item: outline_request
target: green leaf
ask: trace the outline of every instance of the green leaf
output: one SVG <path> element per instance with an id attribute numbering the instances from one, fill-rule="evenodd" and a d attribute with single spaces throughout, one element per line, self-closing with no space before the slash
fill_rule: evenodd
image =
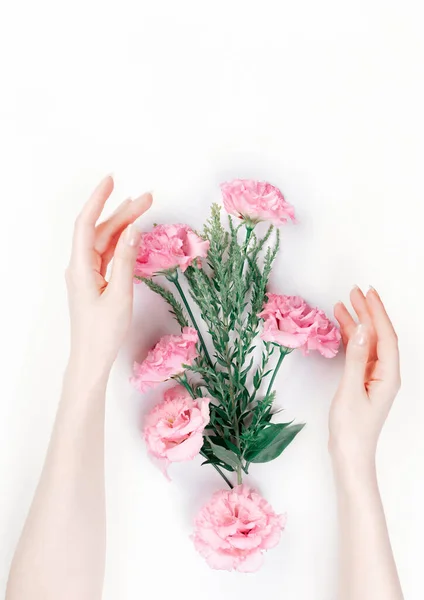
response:
<path id="1" fill-rule="evenodd" d="M 239 460 L 235 453 L 223 447 L 212 442 L 210 438 L 207 438 L 210 445 L 212 449 L 213 453 L 219 460 L 236 469 L 240 466 Z"/>
<path id="2" fill-rule="evenodd" d="M 207 460 L 202 463 L 202 466 L 206 464 L 211 464 L 216 465 L 228 471 L 233 472 L 235 469 L 231 466 L 225 463 L 214 455 L 210 444 L 206 438 L 204 438 L 204 443 L 200 452 L 201 456 L 205 457 Z"/>
<path id="3" fill-rule="evenodd" d="M 218 355 L 216 353 L 214 356 L 219 364 L 224 367 L 227 367 L 227 362 Z"/>
<path id="4" fill-rule="evenodd" d="M 228 418 L 227 415 L 224 410 L 223 410 L 217 406 L 213 405 L 212 404 L 211 410 L 211 414 L 216 413 L 219 417 L 225 421 Z"/>
<path id="5" fill-rule="evenodd" d="M 291 425 L 287 422 L 282 424 L 271 424 L 260 432 L 249 446 L 248 450 L 245 453 L 245 457 L 248 462 L 261 463 L 272 461 L 280 455 L 293 440 L 296 436 L 303 428 L 304 424 Z"/>
<path id="6" fill-rule="evenodd" d="M 230 472 L 234 472 L 236 470 L 235 469 L 226 464 L 221 461 L 220 461 L 215 458 L 214 460 L 207 460 L 201 463 L 201 466 L 208 465 L 208 464 L 220 466 L 219 467 L 226 470 Z"/>
<path id="7" fill-rule="evenodd" d="M 221 447 L 227 448 L 233 452 L 238 456 L 240 456 L 240 451 L 235 444 L 233 444 L 230 440 L 217 437 L 218 436 L 208 436 L 208 440 L 216 445 L 220 446 Z"/>
<path id="8" fill-rule="evenodd" d="M 171 292 L 155 282 L 151 279 L 137 276 L 135 278 L 140 280 L 144 282 L 152 291 L 158 294 L 168 303 L 172 310 L 170 310 L 171 314 L 175 317 L 181 328 L 187 327 L 189 324 L 184 312 L 182 305 L 178 302 Z"/>
<path id="9" fill-rule="evenodd" d="M 247 375 L 250 370 L 252 367 L 254 360 L 254 358 L 252 358 L 248 366 L 241 372 L 241 376 L 246 375 Z"/>
<path id="10" fill-rule="evenodd" d="M 254 387 L 256 390 L 259 386 L 261 379 L 261 375 L 260 371 L 256 371 L 255 375 L 254 373 L 253 382 Z"/>

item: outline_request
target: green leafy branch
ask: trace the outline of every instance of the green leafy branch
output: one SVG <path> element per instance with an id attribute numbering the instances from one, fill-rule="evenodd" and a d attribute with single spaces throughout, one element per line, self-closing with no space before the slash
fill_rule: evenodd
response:
<path id="1" fill-rule="evenodd" d="M 169 312 L 174 316 L 181 328 L 188 327 L 189 325 L 188 321 L 184 313 L 184 310 L 181 304 L 179 303 L 171 292 L 152 280 L 144 277 L 135 276 L 135 278 L 143 282 L 154 292 L 158 294 L 167 302 L 171 309 Z"/>
<path id="2" fill-rule="evenodd" d="M 276 375 L 287 352 L 281 351 L 276 367 L 269 367 L 276 347 L 269 343 L 263 344 L 260 365 L 254 370 L 254 355 L 260 330 L 260 313 L 264 304 L 269 277 L 280 245 L 279 231 L 271 225 L 263 237 L 258 237 L 253 225 L 242 222 L 236 226 L 229 216 L 229 232 L 222 226 L 219 206 L 214 204 L 202 235 L 210 244 L 206 265 L 202 268 L 196 265 L 187 268 L 184 274 L 188 284 L 191 298 L 198 307 L 213 349 L 213 355 L 209 354 L 207 346 L 176 274 L 167 274 L 168 279 L 175 284 L 191 321 L 198 331 L 201 351 L 194 364 L 186 368 L 195 375 L 196 383 L 190 383 L 185 375 L 178 378 L 194 397 L 203 395 L 211 398 L 209 423 L 201 453 L 205 460 L 203 464 L 211 464 L 231 488 L 232 483 L 224 472 L 237 473 L 237 483 L 242 482 L 242 471 L 247 473 L 250 463 L 268 462 L 279 456 L 301 430 L 303 426 L 290 423 L 276 424 L 271 422 L 274 413 L 272 409 L 275 394 L 272 390 Z M 142 279 L 152 290 L 161 295 L 171 308 L 171 312 L 182 328 L 189 323 L 182 306 L 168 290 L 148 279 Z M 260 391 L 265 379 L 271 375 L 267 392 L 261 398 Z M 240 243 L 238 237 L 243 226 L 246 231 L 244 242 Z M 275 232 L 275 243 L 269 243 Z"/>

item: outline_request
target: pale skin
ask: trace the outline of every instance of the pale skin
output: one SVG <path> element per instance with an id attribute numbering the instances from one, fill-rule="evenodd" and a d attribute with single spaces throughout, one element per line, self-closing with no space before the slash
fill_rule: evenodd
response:
<path id="1" fill-rule="evenodd" d="M 110 370 L 131 323 L 133 296 L 133 271 L 140 234 L 132 223 L 150 207 L 153 198 L 148 194 L 124 202 L 112 216 L 99 224 L 104 206 L 113 189 L 113 179 L 107 176 L 95 190 L 76 221 L 71 259 L 66 273 L 71 321 L 71 349 L 55 424 L 41 477 L 12 563 L 5 600 L 101 600 L 103 586 L 106 544 L 106 522 L 104 476 L 104 432 L 105 394 Z M 351 292 L 351 303 L 361 324 L 359 328 L 342 302 L 335 306 L 335 316 L 340 325 L 346 349 L 346 360 L 343 376 L 331 407 L 329 448 L 334 468 L 339 510 L 340 550 L 340 582 L 338 600 L 403 600 L 378 488 L 375 466 L 375 454 L 380 433 L 400 385 L 398 346 L 395 332 L 378 294 L 371 288 L 365 297 L 357 287 Z M 112 270 L 108 283 L 105 278 L 108 265 L 113 258 Z"/>
<path id="2" fill-rule="evenodd" d="M 378 485 L 375 463 L 377 444 L 381 431 L 400 386 L 400 374 L 398 342 L 396 333 L 377 292 L 372 287 L 365 295 L 356 286 L 351 293 L 351 302 L 360 323 L 358 326 L 342 302 L 335 305 L 335 315 L 340 325 L 346 349 L 346 359 L 344 372 L 330 411 L 330 437 L 329 444 L 334 470 L 338 501 L 340 544 L 340 571 L 339 600 L 402 600 L 403 596 L 392 551 Z"/>

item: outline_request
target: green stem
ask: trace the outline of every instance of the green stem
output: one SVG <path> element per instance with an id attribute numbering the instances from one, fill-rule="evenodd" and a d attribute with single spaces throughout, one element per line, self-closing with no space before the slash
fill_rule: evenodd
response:
<path id="1" fill-rule="evenodd" d="M 184 373 L 183 375 L 174 377 L 174 379 L 184 386 L 189 393 L 192 398 L 195 399 L 197 398 L 186 377 Z"/>
<path id="2" fill-rule="evenodd" d="M 230 481 L 217 465 L 213 463 L 210 463 L 220 475 L 231 489 L 235 488 L 234 487 L 232 483 Z M 206 454 L 202 452 L 199 453 L 203 456 L 203 457 L 208 458 Z"/>
<path id="3" fill-rule="evenodd" d="M 288 353 L 287 349 L 281 345 L 280 350 L 280 355 L 278 361 L 271 378 L 266 394 L 266 396 L 268 396 L 272 390 L 273 384 L 277 374 L 285 357 Z"/>
<path id="4" fill-rule="evenodd" d="M 254 388 L 249 400 L 249 403 L 252 403 L 254 400 L 258 391 L 262 384 L 264 375 L 267 366 L 270 358 L 274 349 L 270 350 L 271 346 L 267 344 L 267 348 L 266 352 L 261 369 L 261 373 L 257 384 Z"/>
<path id="5" fill-rule="evenodd" d="M 243 271 L 247 254 L 248 247 L 250 238 L 253 231 L 254 227 L 250 226 L 246 224 L 246 236 L 244 246 L 242 247 L 244 251 L 244 256 L 240 271 L 240 277 L 243 273 Z"/>
<path id="6" fill-rule="evenodd" d="M 253 231 L 254 227 L 248 226 L 246 226 L 246 230 L 245 247 L 245 251 L 247 254 L 247 250 L 250 238 Z"/>
<path id="7" fill-rule="evenodd" d="M 187 311 L 189 315 L 193 325 L 198 332 L 199 340 L 207 360 L 211 368 L 215 368 L 214 367 L 205 343 L 199 328 L 183 290 L 178 280 L 178 274 L 176 273 L 172 275 L 167 275 L 167 279 L 173 283 L 176 287 L 179 293 Z"/>
<path id="8" fill-rule="evenodd" d="M 185 387 L 193 399 L 196 399 L 196 396 L 190 385 L 187 380 L 185 374 L 179 377 L 174 378 Z M 221 476 L 232 490 L 234 487 L 230 481 L 216 464 L 210 463 Z M 202 452 L 199 453 L 204 457 L 208 458 L 206 454 Z"/>
<path id="9" fill-rule="evenodd" d="M 239 423 L 237 417 L 236 404 L 236 400 L 233 383 L 232 376 L 232 365 L 229 353 L 228 342 L 225 347 L 225 361 L 227 365 L 227 369 L 229 378 L 229 391 L 230 399 L 233 411 L 233 423 L 235 436 L 236 440 L 236 444 L 239 450 L 241 450 L 240 445 L 240 438 Z M 242 482 L 242 470 L 240 464 L 237 469 L 237 482 L 239 486 Z M 224 319 L 224 325 L 227 332 L 228 330 L 228 325 L 227 318 Z"/>

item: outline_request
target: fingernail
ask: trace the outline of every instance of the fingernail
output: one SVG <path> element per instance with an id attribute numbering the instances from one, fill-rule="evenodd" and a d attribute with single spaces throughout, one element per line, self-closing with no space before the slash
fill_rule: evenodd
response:
<path id="1" fill-rule="evenodd" d="M 360 290 L 360 287 L 356 284 L 354 284 L 352 288 L 352 291 L 356 290 Z"/>
<path id="2" fill-rule="evenodd" d="M 362 324 L 359 324 L 356 328 L 356 329 L 351 339 L 352 343 L 361 346 L 365 345 L 367 342 L 368 337 L 367 333 L 367 329 L 366 325 Z"/>
<path id="3" fill-rule="evenodd" d="M 376 289 L 370 285 L 369 287 L 368 294 L 370 294 L 376 297 L 376 298 L 380 298 L 380 297 Z"/>
<path id="4" fill-rule="evenodd" d="M 137 228 L 137 227 L 133 225 L 129 225 L 131 226 L 128 226 L 125 234 L 125 239 L 128 245 L 132 247 L 134 247 L 138 245 L 140 241 L 141 237 L 141 233 Z"/>

